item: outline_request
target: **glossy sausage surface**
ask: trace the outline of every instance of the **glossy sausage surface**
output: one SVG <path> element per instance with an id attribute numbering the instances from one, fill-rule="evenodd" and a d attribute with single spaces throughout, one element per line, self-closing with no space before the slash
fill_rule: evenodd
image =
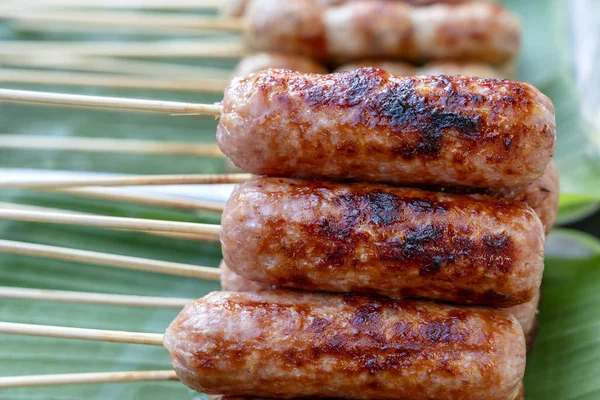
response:
<path id="1" fill-rule="evenodd" d="M 349 184 L 276 178 L 260 178 L 240 185 L 233 192 L 224 210 L 221 228 L 221 243 L 226 265 L 240 275 L 252 280 L 289 288 L 312 291 L 355 292 L 378 294 L 394 297 L 424 298 L 455 303 L 508 307 L 530 301 L 539 289 L 543 270 L 544 236 L 542 224 L 536 214 L 524 203 L 474 195 L 448 195 L 412 189 L 368 184 Z"/>
<path id="2" fill-rule="evenodd" d="M 382 298 L 278 291 L 265 291 L 257 293 L 215 292 L 188 305 L 172 323 L 165 333 L 164 344 L 171 354 L 173 366 L 181 381 L 193 389 L 211 394 L 238 395 L 281 398 L 310 398 L 343 396 L 348 399 L 411 400 L 505 400 L 517 393 L 525 368 L 525 345 L 520 325 L 512 316 L 499 310 L 455 307 L 424 302 L 387 300 Z"/>
<path id="3" fill-rule="evenodd" d="M 421 76 L 399 78 L 379 69 L 363 68 L 355 71 L 326 75 L 303 74 L 286 70 L 267 70 L 242 78 L 235 78 L 225 92 L 223 110 L 217 130 L 217 140 L 221 149 L 239 168 L 252 173 L 276 176 L 380 182 L 407 185 L 453 185 L 483 187 L 503 187 L 529 184 L 542 175 L 553 156 L 556 136 L 553 106 L 549 99 L 531 85 L 504 80 L 482 79 L 457 76 Z"/>

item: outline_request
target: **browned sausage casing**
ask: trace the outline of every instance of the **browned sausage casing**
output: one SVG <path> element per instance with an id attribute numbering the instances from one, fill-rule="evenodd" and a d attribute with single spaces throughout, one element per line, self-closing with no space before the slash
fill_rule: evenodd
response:
<path id="1" fill-rule="evenodd" d="M 308 181 L 274 178 L 261 178 L 239 185 L 231 195 L 222 216 L 221 241 L 225 262 L 233 271 L 251 280 L 269 283 L 277 286 L 311 291 L 356 292 L 379 294 L 394 297 L 416 297 L 457 303 L 508 307 L 530 301 L 539 289 L 543 268 L 544 233 L 540 220 L 526 204 L 482 196 L 448 195 L 417 190 L 368 184 L 347 184 L 322 181 Z"/>
<path id="2" fill-rule="evenodd" d="M 233 80 L 225 93 L 217 137 L 220 148 L 240 169 L 257 174 L 311 178 L 370 181 L 409 185 L 456 185 L 480 187 L 503 187 L 529 184 L 542 175 L 553 155 L 556 137 L 553 106 L 549 99 L 531 85 L 502 80 L 439 76 L 395 77 L 380 69 L 364 68 L 355 71 L 328 75 L 301 74 L 285 70 L 269 70 Z"/>
<path id="3" fill-rule="evenodd" d="M 497 64 L 515 59 L 520 47 L 521 25 L 516 16 L 500 6 L 486 3 L 472 3 L 455 5 L 441 4 L 424 7 L 414 7 L 403 2 L 375 1 L 348 2 L 339 6 L 327 7 L 310 0 L 260 0 L 250 4 L 246 14 L 249 24 L 247 40 L 249 47 L 261 51 L 273 51 L 304 55 L 330 63 L 339 64 L 368 58 L 420 62 L 443 59 L 482 61 Z"/>
<path id="4" fill-rule="evenodd" d="M 517 391 L 525 368 L 525 345 L 520 325 L 513 317 L 499 310 L 455 307 L 424 302 L 400 301 L 370 297 L 277 291 L 265 291 L 254 293 L 215 292 L 188 305 L 173 322 L 165 333 L 164 342 L 172 357 L 172 363 L 181 381 L 193 389 L 211 394 L 238 395 L 283 398 L 343 397 L 350 399 L 437 400 L 506 400 Z"/>
<path id="5" fill-rule="evenodd" d="M 525 337 L 528 350 L 529 351 L 535 338 L 537 329 L 537 314 L 540 297 L 539 291 L 534 297 L 534 299 L 526 303 L 505 309 L 505 311 L 514 316 L 522 326 Z M 228 266 L 222 261 L 219 266 L 221 277 L 221 287 L 223 291 L 242 292 L 253 292 L 263 290 L 274 290 L 276 287 L 267 283 L 252 281 L 237 274 L 227 267 Z"/>

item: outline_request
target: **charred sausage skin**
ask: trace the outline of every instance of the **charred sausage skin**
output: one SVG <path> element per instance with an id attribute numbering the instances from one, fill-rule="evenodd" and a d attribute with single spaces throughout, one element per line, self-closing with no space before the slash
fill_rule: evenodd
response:
<path id="1" fill-rule="evenodd" d="M 311 291 L 358 292 L 400 297 L 424 298 L 455 303 L 510 307 L 531 300 L 539 288 L 543 270 L 544 233 L 540 220 L 526 204 L 476 195 L 448 195 L 412 189 L 368 184 L 349 184 L 321 181 L 307 181 L 277 178 L 261 178 L 239 185 L 233 192 L 224 210 L 221 231 L 221 242 L 226 266 L 245 278 L 278 286 Z"/>
<path id="2" fill-rule="evenodd" d="M 506 400 L 517 392 L 525 368 L 525 345 L 520 325 L 513 317 L 499 310 L 471 308 L 460 308 L 432 303 L 345 295 L 333 295 L 278 291 L 265 291 L 256 293 L 215 292 L 188 305 L 166 330 L 164 344 L 171 354 L 173 366 L 182 382 L 196 390 L 211 394 L 238 395 L 281 398 L 331 398 L 342 394 L 349 399 L 433 400 L 437 399 Z"/>
<path id="3" fill-rule="evenodd" d="M 408 185 L 452 185 L 494 188 L 529 184 L 542 175 L 553 156 L 556 136 L 553 106 L 549 99 L 531 85 L 511 81 L 455 76 L 421 76 L 399 78 L 379 69 L 362 68 L 354 71 L 327 75 L 302 74 L 286 70 L 267 70 L 242 78 L 235 78 L 225 92 L 223 110 L 217 130 L 217 141 L 223 152 L 241 169 L 258 174 L 325 179 L 366 181 Z"/>

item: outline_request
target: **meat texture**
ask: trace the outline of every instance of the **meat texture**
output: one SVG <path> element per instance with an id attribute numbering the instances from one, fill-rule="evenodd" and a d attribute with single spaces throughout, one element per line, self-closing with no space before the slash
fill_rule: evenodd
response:
<path id="1" fill-rule="evenodd" d="M 485 193 L 498 198 L 513 199 L 527 203 L 536 213 L 540 218 L 544 226 L 546 235 L 550 232 L 554 225 L 558 214 L 560 192 L 559 177 L 555 166 L 552 162 L 547 168 L 543 176 L 531 184 L 519 187 L 504 188 L 495 190 L 489 189 Z"/>
<path id="2" fill-rule="evenodd" d="M 344 63 L 364 59 L 404 60 L 418 63 L 443 59 L 481 61 L 496 64 L 502 64 L 512 60 L 517 56 L 520 48 L 521 24 L 516 16 L 499 5 L 479 2 L 455 5 L 439 4 L 423 7 L 415 7 L 403 2 L 381 1 L 351 1 L 338 6 L 326 7 L 312 0 L 263 0 L 253 2 L 249 5 L 246 15 L 249 25 L 247 43 L 250 49 L 300 54 L 338 65 Z"/>
<path id="3" fill-rule="evenodd" d="M 238 64 L 235 69 L 234 76 L 241 77 L 267 69 L 286 69 L 306 73 L 328 73 L 327 69 L 316 61 L 306 57 L 280 53 L 267 53 L 261 52 L 244 57 Z"/>
<path id="4" fill-rule="evenodd" d="M 524 333 L 528 349 L 530 349 L 536 334 L 537 326 L 537 315 L 540 296 L 538 292 L 531 301 L 526 303 L 509 308 L 505 310 L 516 318 L 522 326 Z M 222 261 L 219 267 L 221 272 L 221 287 L 223 291 L 238 292 L 252 292 L 264 290 L 273 290 L 277 288 L 275 286 L 262 282 L 252 281 L 237 274 L 226 266 Z"/>
<path id="5" fill-rule="evenodd" d="M 238 395 L 281 398 L 330 398 L 342 394 L 346 399 L 441 400 L 507 400 L 517 393 L 525 369 L 525 345 L 520 325 L 511 315 L 499 310 L 455 307 L 424 302 L 392 300 L 370 297 L 277 291 L 264 291 L 255 293 L 215 292 L 188 305 L 172 323 L 165 333 L 164 343 L 172 358 L 172 364 L 180 380 L 191 388 L 210 394 Z"/>
<path id="6" fill-rule="evenodd" d="M 456 303 L 509 307 L 530 301 L 539 289 L 543 270 L 544 237 L 542 224 L 533 211 L 524 203 L 474 195 L 448 195 L 405 188 L 397 188 L 368 184 L 347 184 L 322 181 L 301 181 L 277 178 L 260 178 L 240 185 L 233 192 L 224 210 L 221 229 L 221 242 L 226 266 L 245 278 L 282 287 L 311 291 L 356 292 L 378 294 L 394 297 L 424 298 Z"/>
<path id="7" fill-rule="evenodd" d="M 452 185 L 482 187 L 505 187 L 529 184 L 542 175 L 553 156 L 556 136 L 554 110 L 551 101 L 531 85 L 509 81 L 456 76 L 424 76 L 399 78 L 379 69 L 362 68 L 354 71 L 327 75 L 302 74 L 285 70 L 268 70 L 233 80 L 225 92 L 223 110 L 217 130 L 217 140 L 221 149 L 239 168 L 252 173 L 279 176 L 381 182 L 406 185 Z"/>

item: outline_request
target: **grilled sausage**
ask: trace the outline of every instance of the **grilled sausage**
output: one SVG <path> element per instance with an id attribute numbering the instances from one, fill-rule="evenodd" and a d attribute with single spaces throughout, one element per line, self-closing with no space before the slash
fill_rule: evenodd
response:
<path id="1" fill-rule="evenodd" d="M 441 4 L 424 7 L 413 7 L 402 2 L 376 1 L 349 2 L 340 6 L 326 7 L 309 0 L 263 0 L 250 3 L 246 14 L 249 26 L 246 37 L 248 47 L 255 50 L 282 52 L 303 55 L 336 65 L 362 59 L 402 60 L 420 63 L 433 60 L 445 59 L 479 61 L 500 64 L 513 60 L 519 52 L 521 32 L 520 22 L 515 15 L 498 5 L 482 3 L 476 3 L 453 5 Z"/>
<path id="2" fill-rule="evenodd" d="M 545 172 L 542 176 L 531 184 L 519 187 L 515 187 L 495 189 L 487 189 L 484 193 L 497 198 L 511 199 L 524 202 L 532 208 L 540 218 L 544 226 L 545 233 L 548 234 L 554 226 L 558 213 L 560 192 L 559 183 L 559 177 L 554 163 L 550 163 Z"/>
<path id="3" fill-rule="evenodd" d="M 242 78 L 235 78 L 225 92 L 223 110 L 217 130 L 217 140 L 222 151 L 242 170 L 267 175 L 384 182 L 407 185 L 455 185 L 481 187 L 503 187 L 529 184 L 542 175 L 553 156 L 556 136 L 553 106 L 548 98 L 526 83 L 456 76 L 398 78 L 378 69 L 363 68 L 355 71 L 328 75 L 301 74 L 285 70 L 267 70 Z"/>
<path id="4" fill-rule="evenodd" d="M 234 76 L 243 77 L 262 70 L 275 68 L 276 69 L 285 69 L 307 73 L 328 73 L 327 69 L 322 65 L 312 59 L 305 57 L 280 53 L 257 53 L 252 55 L 244 57 L 238 64 L 235 69 Z"/>
<path id="5" fill-rule="evenodd" d="M 523 304 L 504 310 L 516 317 L 523 329 L 528 349 L 530 349 L 535 337 L 536 329 L 536 319 L 540 297 L 538 292 L 531 301 Z M 221 287 L 223 291 L 240 292 L 253 292 L 263 290 L 273 290 L 277 288 L 272 285 L 261 282 L 252 281 L 237 274 L 226 266 L 225 262 L 221 262 L 220 266 L 221 278 Z"/>
<path id="6" fill-rule="evenodd" d="M 521 325 L 523 329 L 528 350 L 531 350 L 537 331 L 537 316 L 540 299 L 540 291 L 535 295 L 534 299 L 529 302 L 506 309 L 506 311 L 515 317 Z"/>
<path id="7" fill-rule="evenodd" d="M 254 293 L 215 292 L 188 305 L 172 323 L 165 333 L 164 343 L 171 355 L 173 366 L 180 380 L 191 388 L 210 394 L 239 395 L 282 398 L 306 398 L 343 396 L 349 399 L 433 400 L 437 399 L 504 400 L 517 393 L 525 365 L 525 345 L 520 325 L 512 316 L 500 310 L 462 308 L 417 301 L 400 301 L 371 297 L 278 291 L 265 291 Z"/>
<path id="8" fill-rule="evenodd" d="M 261 178 L 239 185 L 233 192 L 224 210 L 221 228 L 221 242 L 226 266 L 245 278 L 282 287 L 312 291 L 355 292 L 378 294 L 394 297 L 424 298 L 456 303 L 509 307 L 530 301 L 539 289 L 543 268 L 544 237 L 542 224 L 533 211 L 524 203 L 474 195 L 447 195 L 412 189 L 365 184 L 347 184 L 322 181 L 301 181 L 277 178 Z"/>
<path id="9" fill-rule="evenodd" d="M 227 266 L 223 260 L 219 265 L 221 289 L 224 291 L 241 292 L 251 292 L 263 290 L 274 290 L 276 287 L 267 283 L 254 281 L 243 277 L 237 274 L 227 267 Z"/>

